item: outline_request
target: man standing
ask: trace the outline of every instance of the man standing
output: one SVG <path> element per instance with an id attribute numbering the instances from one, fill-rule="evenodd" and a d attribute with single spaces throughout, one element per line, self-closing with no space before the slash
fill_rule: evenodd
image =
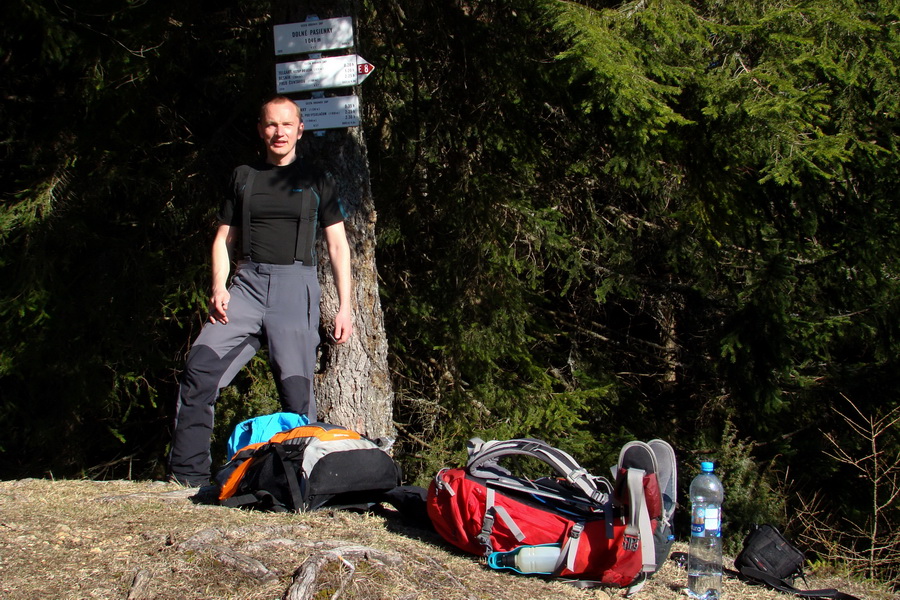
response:
<path id="1" fill-rule="evenodd" d="M 262 106 L 257 130 L 266 147 L 265 163 L 239 166 L 234 172 L 228 195 L 219 214 L 219 223 L 212 249 L 212 290 L 209 319 L 190 350 L 180 388 L 169 467 L 172 479 L 191 487 L 208 485 L 211 473 L 210 442 L 214 419 L 214 405 L 220 392 L 267 341 L 271 365 L 284 409 L 317 420 L 313 381 L 318 335 L 320 290 L 315 249 L 317 227 L 323 228 L 340 306 L 333 325 L 333 338 L 338 344 L 347 342 L 352 334 L 350 250 L 344 227 L 342 210 L 333 180 L 297 155 L 297 143 L 304 130 L 299 107 L 289 98 L 277 95 Z M 228 282 L 233 251 L 238 250 L 240 259 L 229 287 Z"/>

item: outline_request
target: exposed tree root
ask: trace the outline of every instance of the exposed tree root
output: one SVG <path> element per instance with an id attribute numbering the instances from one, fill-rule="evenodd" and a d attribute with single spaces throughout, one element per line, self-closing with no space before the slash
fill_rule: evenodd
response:
<path id="1" fill-rule="evenodd" d="M 358 546 L 340 546 L 324 552 L 317 552 L 308 557 L 295 572 L 292 583 L 283 596 L 283 600 L 307 600 L 313 598 L 316 593 L 316 585 L 322 569 L 330 562 L 339 561 L 350 567 L 350 573 L 348 577 L 342 579 L 339 589 L 332 595 L 332 600 L 337 600 L 355 572 L 355 566 L 346 559 L 365 560 L 374 560 L 390 566 L 395 566 L 402 563 L 402 558 L 398 553 L 380 551 L 368 547 Z"/>
<path id="2" fill-rule="evenodd" d="M 307 528 L 300 526 L 276 526 L 272 527 L 250 527 L 237 530 L 203 529 L 178 545 L 179 551 L 207 552 L 224 565 L 261 581 L 270 581 L 278 577 L 278 573 L 270 569 L 256 559 L 228 545 L 230 539 L 246 540 L 263 537 L 257 541 L 247 542 L 241 547 L 248 552 L 277 549 L 312 551 L 311 555 L 296 570 L 291 584 L 284 594 L 284 599 L 295 600 L 314 597 L 321 570 L 330 562 L 341 562 L 350 569 L 349 575 L 342 578 L 339 589 L 332 595 L 334 600 L 340 597 L 344 589 L 354 575 L 356 567 L 351 561 L 368 560 L 395 567 L 403 562 L 402 556 L 398 553 L 352 544 L 339 540 L 311 541 L 302 537 L 292 538 L 287 536 L 300 534 Z"/>
<path id="3" fill-rule="evenodd" d="M 139 569 L 134 576 L 126 600 L 150 600 L 154 597 L 150 590 L 150 583 L 153 575 L 146 569 Z"/>
<path id="4" fill-rule="evenodd" d="M 216 542 L 225 536 L 217 529 L 204 529 L 179 545 L 179 549 L 185 551 L 203 551 L 211 553 L 213 557 L 224 565 L 239 571 L 247 575 L 262 581 L 269 581 L 278 577 L 277 573 L 269 569 L 259 561 L 228 546 Z"/>

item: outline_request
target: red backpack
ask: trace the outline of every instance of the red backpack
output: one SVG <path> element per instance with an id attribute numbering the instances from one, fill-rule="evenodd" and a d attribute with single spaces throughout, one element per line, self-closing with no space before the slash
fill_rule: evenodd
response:
<path id="1" fill-rule="evenodd" d="M 485 556 L 490 567 L 511 569 L 521 572 L 510 555 L 522 547 L 555 546 L 559 550 L 552 566 L 536 572 L 545 575 L 579 580 L 582 586 L 596 584 L 635 588 L 656 570 L 671 544 L 670 511 L 663 512 L 655 452 L 644 442 L 631 442 L 622 450 L 613 485 L 607 478 L 590 475 L 568 454 L 539 440 L 529 439 L 483 442 L 477 439 L 470 442 L 468 462 L 464 468 L 442 469 L 429 486 L 427 502 L 428 513 L 435 528 L 446 541 L 469 553 Z M 534 457 L 552 468 L 555 475 L 531 479 L 514 475 L 499 462 L 514 455 Z M 674 456 L 669 445 L 655 439 L 667 449 L 674 469 Z"/>

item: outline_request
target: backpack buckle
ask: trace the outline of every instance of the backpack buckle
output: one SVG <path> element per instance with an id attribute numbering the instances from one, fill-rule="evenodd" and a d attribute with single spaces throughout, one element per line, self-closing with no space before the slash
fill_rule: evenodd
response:
<path id="1" fill-rule="evenodd" d="M 639 549 L 640 545 L 640 534 L 634 534 L 626 533 L 623 537 L 623 549 L 630 552 L 635 552 Z"/>
<path id="2" fill-rule="evenodd" d="M 489 508 L 485 513 L 481 531 L 475 538 L 477 542 L 485 548 L 485 556 L 492 554 L 492 546 L 490 541 L 490 537 L 495 519 L 495 516 L 493 508 Z"/>

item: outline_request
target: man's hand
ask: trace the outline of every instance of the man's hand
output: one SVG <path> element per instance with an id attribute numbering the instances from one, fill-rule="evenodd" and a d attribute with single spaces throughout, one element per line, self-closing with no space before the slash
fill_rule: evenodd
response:
<path id="1" fill-rule="evenodd" d="M 353 300 L 351 292 L 352 281 L 351 273 L 350 250 L 345 230 L 344 223 L 340 221 L 324 229 L 325 237 L 335 283 L 338 294 L 339 309 L 334 321 L 334 327 L 333 338 L 336 343 L 343 344 L 349 340 L 353 332 L 353 323 L 352 310 Z"/>
<path id="2" fill-rule="evenodd" d="M 210 302 L 210 313 L 209 318 L 211 322 L 217 322 L 225 325 L 228 322 L 227 313 L 228 304 L 230 300 L 230 293 L 225 289 L 220 290 L 214 290 Z"/>
<path id="3" fill-rule="evenodd" d="M 334 334 L 333 332 L 334 341 L 338 344 L 342 344 L 348 341 L 352 335 L 353 331 L 352 313 L 347 309 L 346 311 L 339 311 L 335 317 L 334 322 Z"/>
<path id="4" fill-rule="evenodd" d="M 212 292 L 210 300 L 210 313 L 209 318 L 211 322 L 224 324 L 228 322 L 226 314 L 230 298 L 227 286 L 228 276 L 231 268 L 230 255 L 230 250 L 234 245 L 239 233 L 240 229 L 227 225 L 220 225 L 217 230 L 212 249 Z"/>

